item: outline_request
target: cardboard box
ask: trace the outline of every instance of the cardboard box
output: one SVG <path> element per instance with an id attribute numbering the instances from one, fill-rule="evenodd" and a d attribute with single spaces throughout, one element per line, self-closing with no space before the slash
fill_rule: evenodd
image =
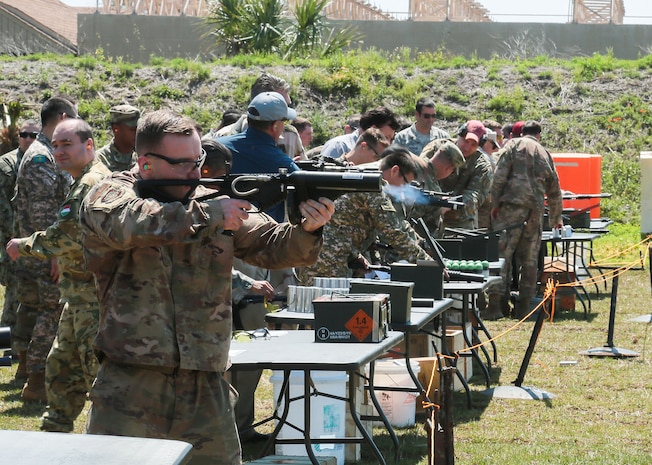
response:
<path id="1" fill-rule="evenodd" d="M 452 354 L 457 352 L 460 356 L 457 361 L 457 367 L 460 372 L 468 382 L 473 375 L 473 359 L 470 351 L 460 352 L 467 346 L 461 326 L 449 326 L 447 329 L 447 336 L 446 338 L 448 351 Z M 458 378 L 454 377 L 454 389 L 459 390 L 463 389 L 463 386 Z M 468 323 L 466 329 L 468 339 L 471 340 L 471 327 Z"/>
<path id="2" fill-rule="evenodd" d="M 410 352 L 409 354 L 410 358 L 425 357 L 431 357 L 435 355 L 434 343 L 436 338 L 429 334 L 423 333 L 409 334 L 410 342 Z M 406 344 L 404 340 L 393 349 L 399 352 L 405 353 Z M 397 355 L 396 358 L 401 357 Z"/>
<path id="3" fill-rule="evenodd" d="M 538 294 L 542 294 L 549 279 L 556 283 L 564 284 L 577 281 L 575 271 L 573 265 L 567 264 L 564 258 L 545 257 L 543 269 L 541 276 L 541 286 Z M 575 290 L 571 287 L 558 287 L 556 293 L 555 306 L 556 310 L 575 311 L 576 297 Z"/>
<path id="4" fill-rule="evenodd" d="M 390 295 L 391 319 L 391 323 L 404 323 L 410 320 L 412 296 L 414 286 L 414 282 L 403 282 L 383 280 L 365 279 L 352 279 L 350 283 L 350 293 L 354 294 L 371 293 L 369 294 L 385 293 Z"/>
<path id="5" fill-rule="evenodd" d="M 414 298 L 427 298 L 439 300 L 443 299 L 443 268 L 434 261 L 419 260 L 417 264 L 401 263 L 391 263 L 391 272 L 392 281 L 407 282 L 415 283 L 412 294 Z"/>
<path id="6" fill-rule="evenodd" d="M 351 294 L 347 295 L 341 295 L 321 296 L 313 301 L 315 316 L 314 320 L 315 342 L 343 342 L 347 343 L 362 342 L 378 342 L 386 338 L 389 330 L 390 307 L 389 302 L 389 294 Z"/>
<path id="7" fill-rule="evenodd" d="M 410 359 L 419 363 L 420 370 L 418 374 L 419 381 L 426 391 L 430 401 L 436 404 L 439 404 L 440 380 L 439 365 L 436 357 L 417 357 L 417 358 Z M 416 414 L 423 413 L 425 410 L 423 406 L 424 397 L 421 393 L 416 400 Z"/>

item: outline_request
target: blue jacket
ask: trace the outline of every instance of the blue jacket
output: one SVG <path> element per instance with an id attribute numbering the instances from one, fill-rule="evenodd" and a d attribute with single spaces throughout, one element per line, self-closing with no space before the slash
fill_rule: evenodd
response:
<path id="1" fill-rule="evenodd" d="M 270 135 L 262 131 L 249 127 L 244 132 L 216 139 L 232 151 L 233 159 L 231 173 L 240 174 L 278 173 L 279 168 L 287 168 L 289 173 L 300 169 L 282 150 L 277 147 L 275 142 Z M 283 222 L 285 218 L 284 204 L 279 204 L 265 211 L 278 222 Z"/>

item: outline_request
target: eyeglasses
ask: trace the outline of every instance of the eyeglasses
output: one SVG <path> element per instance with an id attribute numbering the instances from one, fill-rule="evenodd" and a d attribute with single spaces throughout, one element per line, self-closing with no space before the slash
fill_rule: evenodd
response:
<path id="1" fill-rule="evenodd" d="M 406 185 L 407 184 L 411 184 L 411 183 L 407 178 L 403 172 L 403 171 L 399 169 L 399 172 L 403 179 Z"/>
<path id="2" fill-rule="evenodd" d="M 366 144 L 367 148 L 368 148 L 374 152 L 376 158 L 379 159 L 381 158 L 381 154 L 377 151 L 378 150 L 371 145 L 372 144 Z"/>
<path id="3" fill-rule="evenodd" d="M 182 173 L 188 173 L 196 169 L 201 168 L 206 158 L 206 152 L 202 147 L 201 153 L 199 158 L 195 160 L 183 159 L 176 159 L 172 158 L 159 154 L 151 152 L 146 153 L 142 156 L 151 156 L 166 161 L 171 167 L 175 171 Z"/>
<path id="4" fill-rule="evenodd" d="M 39 132 L 30 132 L 23 131 L 19 132 L 19 137 L 24 139 L 29 138 L 35 139 L 37 137 L 38 133 Z"/>
<path id="5" fill-rule="evenodd" d="M 426 119 L 434 119 L 435 117 L 435 113 L 431 114 L 421 113 L 421 117 L 425 118 Z"/>
<path id="6" fill-rule="evenodd" d="M 250 340 L 270 340 L 272 336 L 270 332 L 267 328 L 263 327 L 252 331 L 243 330 L 235 332 L 232 338 L 238 342 L 246 342 Z"/>

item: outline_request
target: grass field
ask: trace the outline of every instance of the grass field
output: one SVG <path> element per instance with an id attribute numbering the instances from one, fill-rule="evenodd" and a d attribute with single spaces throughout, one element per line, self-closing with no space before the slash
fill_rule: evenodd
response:
<path id="1" fill-rule="evenodd" d="M 535 387 L 556 395 L 554 399 L 543 401 L 526 401 L 490 398 L 481 393 L 485 388 L 481 375 L 471 379 L 473 408 L 468 409 L 464 393 L 456 393 L 454 406 L 456 463 L 466 465 L 501 464 L 509 465 L 536 464 L 610 464 L 647 465 L 652 463 L 649 420 L 652 416 L 652 370 L 650 364 L 650 324 L 628 321 L 635 317 L 652 314 L 650 276 L 648 269 L 640 270 L 639 252 L 645 254 L 645 247 L 635 247 L 621 257 L 611 257 L 639 241 L 637 227 L 617 226 L 612 232 L 596 242 L 596 259 L 610 262 L 631 263 L 637 266 L 621 275 L 616 308 L 614 343 L 616 347 L 637 351 L 641 356 L 627 359 L 597 358 L 578 355 L 580 351 L 603 346 L 607 341 L 611 284 L 606 290 L 601 283 L 599 296 L 591 287 L 592 309 L 586 320 L 579 304 L 575 312 L 557 312 L 553 323 L 545 323 L 522 385 Z M 19 394 L 20 385 L 12 381 L 13 369 L 0 367 L 0 429 L 37 430 L 43 405 L 22 405 Z M 497 340 L 498 364 L 492 368 L 492 387 L 509 385 L 517 376 L 534 323 L 526 322 Z M 415 427 L 398 429 L 402 445 L 400 465 L 426 465 L 426 437 L 419 423 Z M 259 388 L 257 414 L 261 416 L 272 408 L 272 389 L 267 371 Z M 374 432 L 378 443 L 391 464 L 393 455 L 387 433 L 377 427 Z M 516 324 L 516 320 L 500 320 L 486 324 L 495 337 Z M 370 451 L 363 448 L 362 465 L 376 463 Z M 246 446 L 244 460 L 251 460 L 257 452 L 257 448 Z M 82 432 L 83 414 L 76 424 L 76 432 Z M 561 366 L 560 361 L 578 361 L 575 365 Z"/>

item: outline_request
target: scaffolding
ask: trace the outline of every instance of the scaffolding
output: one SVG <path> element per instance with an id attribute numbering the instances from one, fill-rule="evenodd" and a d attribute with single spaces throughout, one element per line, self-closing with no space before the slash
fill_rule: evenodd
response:
<path id="1" fill-rule="evenodd" d="M 580 24 L 623 24 L 623 19 L 625 14 L 625 10 L 623 0 L 574 0 L 573 17 L 573 22 Z"/>
<path id="2" fill-rule="evenodd" d="M 130 14 L 176 16 L 207 16 L 212 10 L 208 0 L 97 0 L 97 11 L 101 13 L 126 15 Z M 408 18 L 414 21 L 425 21 L 490 22 L 489 12 L 479 1 L 471 0 L 410 0 Z M 573 0 L 573 22 L 579 24 L 622 24 L 625 12 L 624 0 Z M 391 14 L 387 13 L 366 0 L 333 0 L 327 4 L 324 13 L 329 19 L 346 20 L 368 20 L 385 21 L 398 20 Z M 288 6 L 292 11 L 301 0 L 287 0 Z"/>
<path id="3" fill-rule="evenodd" d="M 471 22 L 490 22 L 491 20 L 488 15 L 488 11 L 479 2 L 471 0 L 410 0 L 410 18 L 414 21 L 442 21 Z"/>
<path id="4" fill-rule="evenodd" d="M 147 15 L 172 16 L 206 16 L 211 12 L 207 0 L 103 0 L 98 3 L 97 9 L 100 13 L 126 15 L 132 14 Z"/>

